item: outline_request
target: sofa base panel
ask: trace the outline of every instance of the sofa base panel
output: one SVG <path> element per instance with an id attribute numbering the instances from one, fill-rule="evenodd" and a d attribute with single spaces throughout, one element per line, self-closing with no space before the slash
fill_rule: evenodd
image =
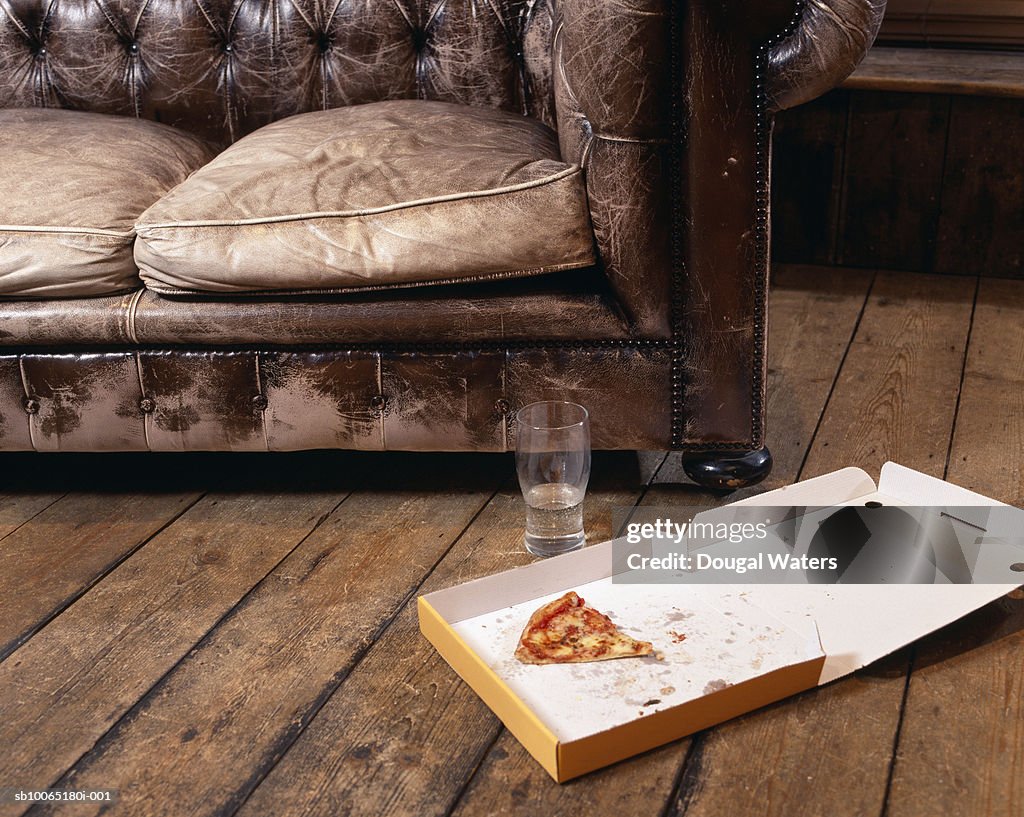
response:
<path id="1" fill-rule="evenodd" d="M 0 450 L 73 451 L 223 451 L 338 449 L 433 451 L 505 451 L 514 449 L 514 410 L 538 399 L 567 399 L 582 403 L 591 413 L 593 445 L 596 449 L 667 449 L 672 439 L 672 350 L 654 347 L 521 348 L 448 351 L 340 350 L 308 351 L 149 349 L 60 354 L 30 353 L 0 355 Z"/>

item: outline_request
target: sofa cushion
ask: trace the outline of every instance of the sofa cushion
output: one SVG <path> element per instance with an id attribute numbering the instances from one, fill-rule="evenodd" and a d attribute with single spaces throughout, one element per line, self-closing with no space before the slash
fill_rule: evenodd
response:
<path id="1" fill-rule="evenodd" d="M 273 123 L 243 138 L 147 210 L 137 222 L 136 259 L 146 286 L 161 293 L 330 292 L 521 276 L 590 265 L 594 261 L 593 238 L 580 168 L 561 162 L 554 132 L 536 120 L 500 111 L 439 102 L 404 100 L 368 104 L 298 115 Z"/>
<path id="2" fill-rule="evenodd" d="M 194 136 L 157 123 L 118 116 L 53 109 L 0 109 L 0 191 L 0 297 L 82 297 L 104 295 L 138 287 L 137 268 L 133 258 L 134 222 L 145 209 L 214 155 L 214 151 Z"/>

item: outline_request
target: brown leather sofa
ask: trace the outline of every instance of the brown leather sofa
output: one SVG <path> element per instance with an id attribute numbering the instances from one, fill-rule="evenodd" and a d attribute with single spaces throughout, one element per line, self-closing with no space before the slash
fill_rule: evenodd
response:
<path id="1" fill-rule="evenodd" d="M 0 449 L 41 451 L 374 449 L 499 451 L 508 449 L 515 407 L 540 399 L 570 399 L 588 406 L 597 449 L 681 449 L 691 477 L 717 487 L 755 482 L 769 471 L 763 416 L 769 228 L 769 158 L 772 115 L 830 89 L 852 71 L 874 38 L 885 0 L 386 0 L 351 2 L 240 0 L 0 0 L 0 391 Z"/>

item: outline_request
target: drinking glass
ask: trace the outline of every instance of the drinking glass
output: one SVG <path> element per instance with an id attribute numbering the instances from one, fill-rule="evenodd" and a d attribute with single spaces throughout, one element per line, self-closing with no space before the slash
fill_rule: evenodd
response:
<path id="1" fill-rule="evenodd" d="M 544 401 L 527 405 L 516 413 L 516 464 L 520 486 L 527 506 L 525 544 L 528 551 L 539 556 L 551 556 L 575 550 L 584 546 L 583 502 L 591 470 L 590 430 L 588 412 L 582 405 L 563 401 Z"/>

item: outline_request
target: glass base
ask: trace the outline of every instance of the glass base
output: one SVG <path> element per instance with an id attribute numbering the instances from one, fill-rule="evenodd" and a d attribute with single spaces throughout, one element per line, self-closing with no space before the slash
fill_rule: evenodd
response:
<path id="1" fill-rule="evenodd" d="M 524 536 L 524 543 L 527 551 L 536 556 L 547 557 L 559 555 L 580 549 L 585 545 L 586 539 L 585 531 L 581 529 L 580 531 L 567 535 L 555 537 L 542 537 L 534 536 L 527 532 Z"/>

